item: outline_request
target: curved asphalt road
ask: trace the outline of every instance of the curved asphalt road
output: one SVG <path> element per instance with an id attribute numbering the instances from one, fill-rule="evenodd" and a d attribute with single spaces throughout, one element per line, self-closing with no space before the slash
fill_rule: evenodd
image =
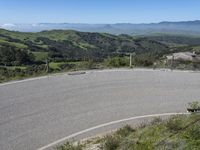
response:
<path id="1" fill-rule="evenodd" d="M 78 75 L 70 76 L 66 74 L 48 77 L 43 77 L 39 79 L 6 84 L 0 84 L 0 150 L 32 150 L 37 149 L 59 139 L 88 128 L 109 122 L 130 117 L 151 114 L 177 112 L 185 112 L 187 103 L 200 98 L 200 73 L 180 72 L 142 70 L 117 70 L 89 71 L 83 75 Z M 89 134 L 92 136 L 95 132 Z M 89 136 L 84 134 L 84 137 Z"/>

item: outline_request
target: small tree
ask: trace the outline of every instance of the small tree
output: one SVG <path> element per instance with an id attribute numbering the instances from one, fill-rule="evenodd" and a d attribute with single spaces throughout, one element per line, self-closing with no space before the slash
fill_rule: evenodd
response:
<path id="1" fill-rule="evenodd" d="M 200 107 L 199 102 L 197 101 L 193 101 L 195 102 L 188 103 L 189 107 L 192 109 L 199 109 Z"/>

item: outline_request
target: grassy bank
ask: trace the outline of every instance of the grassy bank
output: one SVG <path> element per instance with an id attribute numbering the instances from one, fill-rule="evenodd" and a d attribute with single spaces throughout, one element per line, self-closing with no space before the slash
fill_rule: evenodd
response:
<path id="1" fill-rule="evenodd" d="M 160 118 L 156 118 L 149 123 L 143 123 L 136 127 L 126 126 L 114 132 L 103 137 L 98 137 L 88 141 L 74 144 L 69 142 L 55 149 L 60 150 L 85 150 L 83 149 L 92 150 L 135 150 L 143 150 L 166 149 L 176 149 L 195 150 L 199 149 L 200 145 L 200 114 L 196 113 L 197 114 L 192 114 L 187 116 L 185 115 L 179 115 L 168 118 L 170 119 L 163 120 Z"/>
<path id="2" fill-rule="evenodd" d="M 46 66 L 44 61 L 41 61 L 40 64 L 32 65 L 12 66 L 6 66 L 8 67 L 1 66 L 0 69 L 0 83 L 8 81 L 13 80 L 23 79 L 33 77 L 45 75 L 53 73 L 58 73 L 72 71 L 84 70 L 93 69 L 123 68 L 127 68 L 130 67 L 129 57 L 125 56 L 121 57 L 117 56 L 115 57 L 109 57 L 100 61 L 86 60 L 88 61 L 61 61 L 57 62 L 51 61 L 49 64 L 49 71 L 47 74 L 46 70 Z M 133 58 L 133 67 L 155 68 L 171 68 L 171 66 L 167 66 L 160 61 L 157 62 L 156 66 L 152 63 L 156 60 L 147 59 L 150 57 L 144 56 L 146 57 L 142 56 L 141 57 Z M 184 69 L 189 70 L 199 70 L 199 65 L 194 66 L 194 64 L 190 63 L 184 63 L 186 64 L 180 63 L 181 64 L 178 63 L 173 66 L 173 69 L 177 69 L 184 70 Z M 41 55 L 41 57 L 45 57 L 46 53 L 42 53 L 45 55 Z M 39 53 L 38 59 L 41 59 L 39 58 L 40 54 Z"/>
<path id="3" fill-rule="evenodd" d="M 56 62 L 50 62 L 49 65 L 49 69 L 48 74 L 46 70 L 46 66 L 43 62 L 43 64 L 22 66 L 0 66 L 0 83 L 3 82 L 14 80 L 24 79 L 27 78 L 39 76 L 55 73 L 67 72 L 72 71 L 84 70 L 93 69 L 114 68 L 127 67 L 129 66 L 128 59 L 126 58 L 117 57 L 113 58 L 110 58 L 102 60 L 104 61 L 95 62 L 91 60 L 89 61 L 82 61 Z"/>

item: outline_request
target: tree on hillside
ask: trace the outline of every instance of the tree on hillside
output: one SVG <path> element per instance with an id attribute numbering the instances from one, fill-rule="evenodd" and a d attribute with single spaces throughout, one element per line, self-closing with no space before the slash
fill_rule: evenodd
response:
<path id="1" fill-rule="evenodd" d="M 5 65 L 25 65 L 33 63 L 34 59 L 35 59 L 32 53 L 29 53 L 25 50 L 20 50 L 13 47 L 3 46 L 1 46 L 0 49 L 0 64 Z"/>

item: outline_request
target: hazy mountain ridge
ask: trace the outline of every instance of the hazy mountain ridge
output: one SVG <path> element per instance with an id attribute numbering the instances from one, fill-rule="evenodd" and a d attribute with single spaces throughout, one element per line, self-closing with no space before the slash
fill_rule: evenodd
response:
<path id="1" fill-rule="evenodd" d="M 111 24 L 96 24 L 76 23 L 48 23 L 28 24 L 0 24 L 0 28 L 17 31 L 28 32 L 39 32 L 45 30 L 61 29 L 68 30 L 74 30 L 86 32 L 104 32 L 112 34 L 119 34 L 140 35 L 145 35 L 158 33 L 177 34 L 198 35 L 200 35 L 200 20 L 196 20 L 194 21 L 189 21 L 173 22 L 169 22 L 167 21 L 158 23 L 142 24 L 123 23 Z"/>

